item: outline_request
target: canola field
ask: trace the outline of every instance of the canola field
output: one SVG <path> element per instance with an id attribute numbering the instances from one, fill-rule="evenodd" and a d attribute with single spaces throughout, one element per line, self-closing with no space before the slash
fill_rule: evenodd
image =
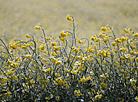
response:
<path id="1" fill-rule="evenodd" d="M 138 29 L 137 21 L 138 11 L 137 7 L 138 1 L 134 0 L 92 0 L 36 0 L 1 0 L 0 3 L 1 4 L 0 9 L 1 16 L 0 21 L 0 72 L 0 101 L 3 102 L 138 102 Z"/>

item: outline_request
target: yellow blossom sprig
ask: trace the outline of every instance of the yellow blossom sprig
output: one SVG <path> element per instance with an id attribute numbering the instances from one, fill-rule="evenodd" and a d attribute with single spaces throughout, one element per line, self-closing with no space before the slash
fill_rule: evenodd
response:
<path id="1" fill-rule="evenodd" d="M 32 99 L 35 101 L 39 100 L 42 101 L 44 100 L 49 101 L 87 101 L 85 102 L 94 101 L 115 101 L 119 102 L 128 101 L 137 101 L 137 67 L 138 58 L 137 57 L 138 52 L 137 39 L 137 35 L 127 36 L 129 35 L 116 38 L 114 35 L 114 33 L 112 38 L 105 33 L 107 31 L 114 30 L 108 26 L 110 25 L 105 25 L 106 31 L 102 31 L 98 36 L 96 35 L 93 36 L 90 41 L 83 38 L 77 42 L 75 47 L 74 34 L 68 31 L 62 31 L 60 34 L 60 39 L 56 40 L 49 36 L 44 38 L 47 42 L 50 54 L 48 56 L 48 51 L 44 49 L 47 47 L 45 41 L 40 44 L 40 48 L 37 49 L 37 43 L 34 38 L 27 41 L 19 40 L 12 40 L 7 48 L 12 57 L 12 60 L 8 55 L 8 53 L 5 49 L 4 43 L 0 47 L 0 61 L 3 63 L 0 63 L 0 85 L 1 91 L 2 101 L 6 100 L 9 101 L 19 99 L 27 99 L 23 101 L 31 101 L 28 99 Z M 84 44 L 89 46 L 86 51 L 81 45 Z M 69 41 L 66 32 L 72 35 Z M 30 38 L 30 34 L 25 37 Z M 88 43 L 83 43 L 86 42 L 90 42 L 90 47 Z M 24 92 L 28 92 L 28 94 L 24 94 Z M 127 97 L 133 97 L 131 98 L 125 98 Z M 19 91 L 22 90 L 22 92 Z"/>
<path id="2" fill-rule="evenodd" d="M 35 26 L 36 31 L 37 30 L 41 30 L 41 26 Z"/>
<path id="3" fill-rule="evenodd" d="M 25 37 L 28 38 L 32 38 L 33 41 L 34 39 L 34 37 L 30 34 L 26 34 Z"/>
<path id="4" fill-rule="evenodd" d="M 39 25 L 41 28 L 43 33 L 43 37 L 46 45 L 47 47 L 48 55 L 50 56 L 49 48 L 46 38 L 44 28 L 40 25 Z"/>
<path id="5" fill-rule="evenodd" d="M 74 43 L 76 47 L 76 42 L 75 31 L 76 27 L 75 29 L 75 20 L 72 16 L 68 15 L 67 15 L 66 19 L 70 21 L 73 21 L 73 31 L 72 35 L 73 33 L 72 40 L 72 48 Z"/>

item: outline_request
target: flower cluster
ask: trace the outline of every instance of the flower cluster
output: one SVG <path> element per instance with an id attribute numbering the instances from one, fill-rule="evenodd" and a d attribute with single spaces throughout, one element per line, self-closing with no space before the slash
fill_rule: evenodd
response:
<path id="1" fill-rule="evenodd" d="M 11 40 L 7 46 L 1 38 L 0 55 L 0 93 L 0 101 L 27 101 L 58 102 L 62 101 L 71 102 L 71 101 L 76 102 L 80 101 L 89 102 L 93 102 L 97 101 L 102 102 L 108 101 L 115 102 L 131 101 L 138 102 L 138 95 L 137 97 L 138 89 L 138 79 L 137 81 L 138 71 L 138 34 L 129 28 L 130 29 L 125 29 L 126 36 L 116 37 L 112 27 L 108 25 L 101 27 L 101 32 L 97 35 L 92 36 L 90 39 L 84 38 L 77 40 L 75 34 L 75 26 L 74 17 L 67 15 L 66 19 L 72 22 L 72 31 L 62 31 L 59 35 L 59 39 L 55 39 L 51 36 L 46 36 L 44 29 L 41 25 L 39 26 L 35 26 L 35 29 L 42 31 L 41 40 L 42 42 L 40 46 L 35 40 L 35 38 L 30 34 L 26 34 L 25 36 L 29 41 L 25 41 L 17 39 Z M 108 33 L 112 33 L 114 36 L 108 36 Z"/>

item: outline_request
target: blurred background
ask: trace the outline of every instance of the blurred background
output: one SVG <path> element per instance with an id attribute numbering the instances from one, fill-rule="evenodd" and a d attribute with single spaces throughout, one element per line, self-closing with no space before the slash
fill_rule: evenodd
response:
<path id="1" fill-rule="evenodd" d="M 74 17 L 77 28 L 76 32 L 78 37 L 83 38 L 81 37 L 86 37 L 88 38 L 96 34 L 98 35 L 101 30 L 101 27 L 106 25 L 107 24 L 114 27 L 115 33 L 120 36 L 125 34 L 124 29 L 125 28 L 130 28 L 137 32 L 138 30 L 138 1 L 136 0 L 0 0 L 0 38 L 1 38 L 5 41 L 9 42 L 10 40 L 14 38 L 18 38 L 25 39 L 24 35 L 26 34 L 30 34 L 34 35 L 37 40 L 40 38 L 41 31 L 35 30 L 34 28 L 35 26 L 40 24 L 41 25 L 45 28 L 46 32 L 47 35 L 51 35 L 57 37 L 62 30 L 68 30 L 73 28 L 69 25 L 69 22 L 65 19 L 68 14 Z"/>

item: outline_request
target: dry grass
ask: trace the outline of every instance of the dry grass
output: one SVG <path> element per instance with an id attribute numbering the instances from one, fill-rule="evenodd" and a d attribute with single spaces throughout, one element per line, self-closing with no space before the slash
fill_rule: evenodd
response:
<path id="1" fill-rule="evenodd" d="M 24 37 L 24 34 L 28 33 L 33 34 L 36 36 L 34 37 L 39 37 L 38 32 L 37 33 L 35 29 L 34 31 L 34 26 L 40 24 L 45 28 L 48 35 L 59 35 L 59 34 L 63 29 L 66 30 L 71 27 L 70 26 L 66 26 L 67 24 L 66 19 L 62 19 L 68 14 L 74 16 L 78 25 L 77 29 L 78 27 L 77 33 L 82 37 L 89 37 L 100 32 L 99 30 L 101 26 L 106 26 L 104 25 L 108 24 L 118 31 L 116 35 L 121 35 L 126 34 L 123 32 L 123 28 L 128 27 L 132 28 L 135 31 L 137 31 L 138 27 L 137 19 L 138 15 L 138 11 L 137 4 L 138 6 L 138 1 L 134 0 L 115 0 L 117 1 L 111 0 L 59 0 L 28 0 L 0 0 L 0 15 L 1 13 L 0 20 L 0 37 L 3 37 L 4 40 L 8 41 L 13 38 L 17 38 Z"/>

